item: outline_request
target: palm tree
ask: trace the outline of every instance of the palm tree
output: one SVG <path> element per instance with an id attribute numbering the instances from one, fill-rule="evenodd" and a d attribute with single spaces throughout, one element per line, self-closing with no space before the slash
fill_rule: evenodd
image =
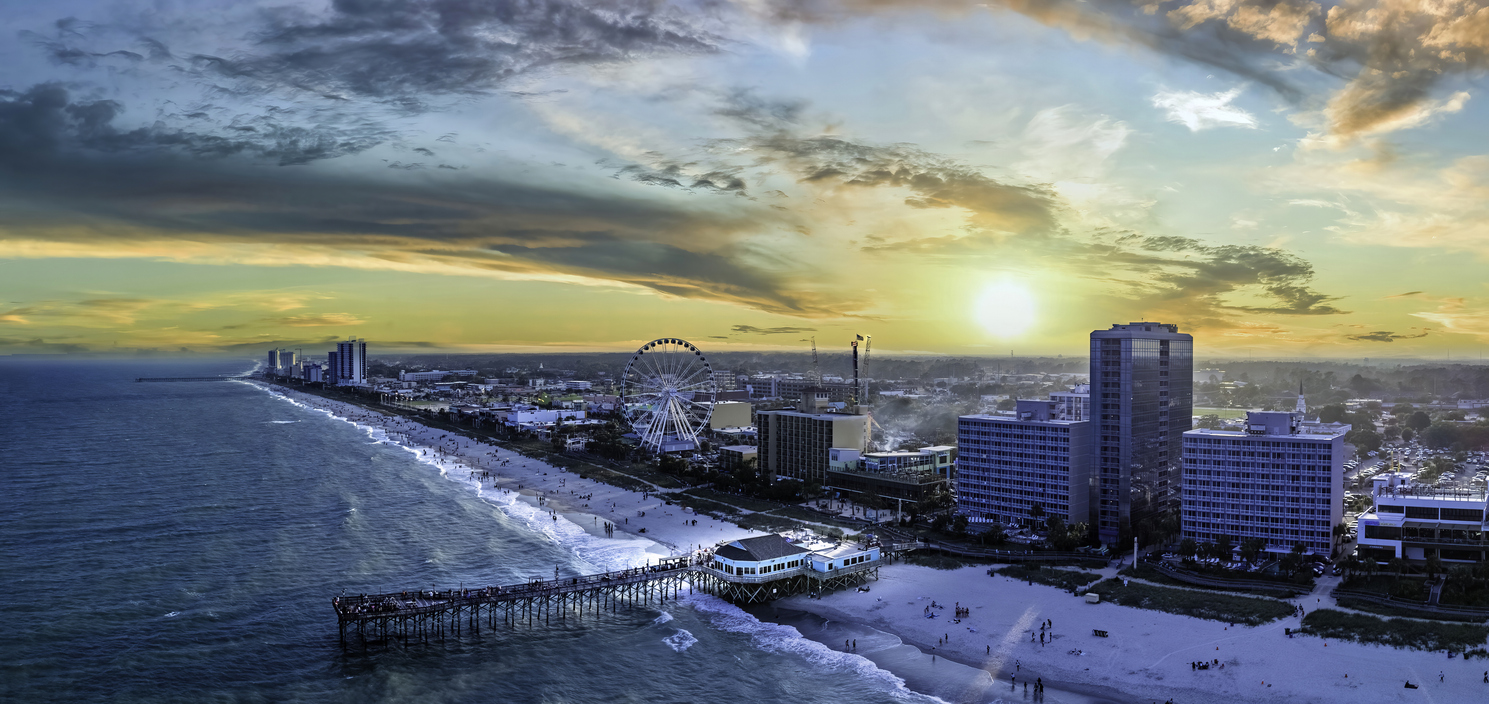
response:
<path id="1" fill-rule="evenodd" d="M 1359 569 L 1361 565 L 1361 561 L 1353 555 L 1346 555 L 1338 560 L 1336 564 L 1339 568 L 1345 572 L 1346 579 L 1352 576 L 1353 572 Z"/>
<path id="2" fill-rule="evenodd" d="M 1435 552 L 1426 558 L 1426 567 L 1429 577 L 1435 577 L 1438 573 L 1442 572 L 1442 563 L 1440 558 Z"/>
<path id="3" fill-rule="evenodd" d="M 1390 559 L 1389 564 L 1390 568 L 1394 570 L 1398 576 L 1403 575 L 1406 570 L 1410 567 L 1410 563 L 1406 559 L 1399 557 Z"/>

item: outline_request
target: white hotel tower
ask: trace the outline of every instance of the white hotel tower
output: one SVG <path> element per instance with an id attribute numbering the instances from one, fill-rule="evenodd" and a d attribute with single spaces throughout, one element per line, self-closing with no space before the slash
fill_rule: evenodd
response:
<path id="1" fill-rule="evenodd" d="M 1236 546 L 1249 539 L 1260 539 L 1268 552 L 1287 553 L 1297 544 L 1304 545 L 1308 553 L 1328 556 L 1334 547 L 1332 530 L 1343 518 L 1343 489 L 1344 435 L 1350 431 L 1350 425 L 1304 422 L 1302 412 L 1249 412 L 1243 430 L 1194 429 L 1183 433 L 1183 536 L 1204 543 L 1213 543 L 1223 534 Z M 1299 408 L 1305 407 L 1300 393 Z"/>

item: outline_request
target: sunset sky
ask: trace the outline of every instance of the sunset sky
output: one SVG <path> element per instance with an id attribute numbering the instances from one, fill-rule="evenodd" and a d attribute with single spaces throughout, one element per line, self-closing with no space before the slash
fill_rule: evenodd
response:
<path id="1" fill-rule="evenodd" d="M 863 0 L 636 2 L 425 0 L 56 2 L 0 2 L 9 41 L 0 43 L 0 353 L 158 350 L 247 353 L 282 345 L 322 350 L 333 338 L 366 337 L 372 350 L 628 349 L 657 336 L 683 336 L 707 350 L 844 347 L 853 333 L 873 334 L 875 353 L 1083 354 L 1088 331 L 1131 320 L 1174 322 L 1195 335 L 1199 355 L 1475 358 L 1489 347 L 1489 2 L 1478 0 L 1084 0 Z"/>

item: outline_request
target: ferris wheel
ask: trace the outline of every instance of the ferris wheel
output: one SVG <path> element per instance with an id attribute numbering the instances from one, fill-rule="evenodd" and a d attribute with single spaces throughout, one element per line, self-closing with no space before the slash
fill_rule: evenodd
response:
<path id="1" fill-rule="evenodd" d="M 626 418 L 640 439 L 642 447 L 657 452 L 696 449 L 698 435 L 707 427 L 713 407 L 699 400 L 713 401 L 716 388 L 711 367 L 700 350 L 683 339 L 665 338 L 652 341 L 639 348 L 626 366 L 621 385 L 621 405 Z"/>

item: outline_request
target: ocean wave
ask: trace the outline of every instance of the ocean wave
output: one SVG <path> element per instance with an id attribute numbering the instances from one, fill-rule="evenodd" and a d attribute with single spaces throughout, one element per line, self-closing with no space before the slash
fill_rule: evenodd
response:
<path id="1" fill-rule="evenodd" d="M 622 532 L 611 538 L 598 538 L 561 514 L 555 522 L 548 511 L 523 500 L 519 493 L 486 486 L 468 477 L 473 467 L 454 459 L 442 458 L 434 451 L 437 447 L 414 442 L 401 432 L 395 437 L 382 428 L 339 415 L 334 411 L 308 404 L 263 384 L 243 382 L 260 389 L 277 399 L 352 425 L 366 433 L 374 442 L 401 448 L 413 455 L 416 460 L 436 470 L 441 477 L 471 487 L 481 499 L 498 507 L 504 514 L 530 530 L 544 535 L 572 552 L 580 561 L 579 570 L 594 572 L 623 569 L 643 564 L 654 557 L 652 550 L 658 546 L 657 542 L 639 537 L 626 537 Z M 494 447 L 499 456 L 514 455 L 512 451 Z"/>
<path id="2" fill-rule="evenodd" d="M 655 625 L 664 624 L 673 620 L 674 617 L 668 612 L 664 611 L 651 622 Z"/>
<path id="3" fill-rule="evenodd" d="M 298 420 L 271 420 L 266 423 L 277 424 L 290 424 L 302 422 Z"/>
<path id="4" fill-rule="evenodd" d="M 680 629 L 674 634 L 662 640 L 675 652 L 681 653 L 698 642 L 697 638 L 687 630 Z"/>
<path id="5" fill-rule="evenodd" d="M 892 696 L 905 701 L 946 704 L 944 700 L 910 690 L 903 679 L 888 671 L 879 668 L 870 660 L 854 654 L 841 652 L 805 637 L 793 627 L 761 621 L 734 605 L 711 595 L 696 592 L 684 600 L 707 618 L 712 626 L 720 630 L 749 635 L 754 646 L 767 652 L 794 654 L 819 667 L 831 670 L 851 672 L 863 680 L 880 682 Z"/>

